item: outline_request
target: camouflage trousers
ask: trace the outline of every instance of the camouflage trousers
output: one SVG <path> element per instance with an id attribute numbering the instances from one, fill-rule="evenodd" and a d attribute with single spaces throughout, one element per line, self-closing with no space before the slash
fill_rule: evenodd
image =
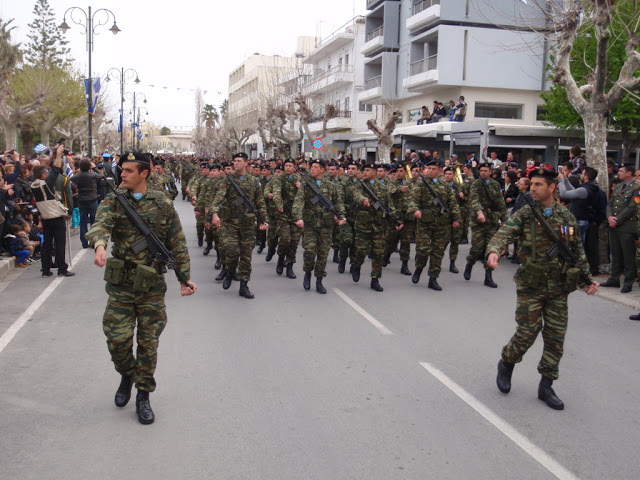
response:
<path id="1" fill-rule="evenodd" d="M 459 249 L 459 244 L 462 238 L 463 234 L 463 230 L 462 226 L 458 227 L 452 227 L 449 239 L 450 244 L 449 245 L 449 260 L 456 260 L 458 255 Z"/>
<path id="2" fill-rule="evenodd" d="M 541 330 L 544 342 L 543 353 L 537 368 L 539 373 L 554 380 L 558 378 L 559 374 L 558 366 L 563 353 L 563 347 L 568 319 L 567 293 L 556 293 L 560 287 L 544 289 L 533 289 L 517 286 L 517 303 L 515 317 L 517 324 L 516 332 L 507 344 L 502 348 L 502 358 L 505 362 L 514 363 L 520 362 L 524 355 L 533 344 Z"/>
<path id="3" fill-rule="evenodd" d="M 339 258 L 345 260 L 348 258 L 350 258 L 352 262 L 355 254 L 355 230 L 353 226 L 353 222 L 348 221 L 346 224 L 340 227 L 340 237 Z"/>
<path id="4" fill-rule="evenodd" d="M 416 268 L 423 269 L 429 260 L 428 276 L 438 278 L 441 271 L 441 265 L 445 250 L 451 235 L 451 225 L 437 225 L 433 223 L 423 223 L 419 221 L 417 224 L 416 235 L 416 253 L 415 264 Z"/>
<path id="5" fill-rule="evenodd" d="M 103 318 L 103 330 L 107 338 L 107 344 L 116 370 L 122 375 L 133 375 L 136 386 L 139 390 L 153 392 L 156 387 L 154 373 L 156 368 L 159 337 L 165 327 L 167 320 L 164 300 L 166 289 L 166 285 L 163 278 L 160 283 L 146 293 L 133 292 L 132 285 L 118 285 L 106 284 L 106 291 L 109 296 Z M 134 331 L 137 327 L 136 338 L 137 342 L 136 357 L 133 353 L 133 345 Z"/>
<path id="6" fill-rule="evenodd" d="M 355 230 L 355 254 L 352 263 L 356 266 L 361 266 L 364 262 L 365 258 L 370 254 L 372 255 L 372 265 L 371 278 L 381 278 L 384 257 L 385 243 L 386 225 L 374 225 L 373 227 L 365 228 L 360 227 L 356 223 Z"/>
<path id="7" fill-rule="evenodd" d="M 229 221 L 221 224 L 220 229 L 220 235 L 222 251 L 222 257 L 227 268 L 231 272 L 236 271 L 240 280 L 249 282 L 252 268 L 251 262 L 252 258 L 252 251 L 255 245 L 255 226 Z"/>
<path id="8" fill-rule="evenodd" d="M 315 277 L 322 278 L 326 276 L 326 265 L 329 251 L 331 246 L 333 227 L 319 227 L 309 226 L 305 224 L 302 244 L 304 249 L 303 258 L 303 272 L 315 272 Z"/>
<path id="9" fill-rule="evenodd" d="M 207 243 L 212 243 L 214 240 L 214 233 L 213 228 L 207 229 L 205 227 L 205 217 L 204 213 L 200 213 L 202 214 L 196 216 L 196 228 L 197 236 L 198 240 L 203 239 Z"/>
<path id="10" fill-rule="evenodd" d="M 336 222 L 332 228 L 331 243 L 331 247 L 334 251 L 338 251 L 339 253 L 340 245 L 340 236 L 341 228 Z"/>
<path id="11" fill-rule="evenodd" d="M 488 224 L 474 223 L 472 226 L 471 248 L 466 260 L 468 264 L 474 265 L 479 260 L 485 263 L 485 270 L 491 270 L 486 265 L 484 260 L 486 249 L 491 239 L 498 229 L 497 225 L 492 223 Z"/>
<path id="12" fill-rule="evenodd" d="M 461 216 L 462 220 L 461 225 L 461 238 L 466 238 L 468 235 L 470 220 L 470 212 L 468 208 L 460 208 Z"/>
<path id="13" fill-rule="evenodd" d="M 269 226 L 267 232 L 267 245 L 269 250 L 275 251 L 278 245 L 277 222 L 276 218 L 269 215 L 268 220 Z"/>
<path id="14" fill-rule="evenodd" d="M 400 258 L 402 262 L 409 261 L 410 257 L 410 249 L 411 243 L 415 238 L 415 220 L 412 221 L 406 220 L 403 229 L 399 231 L 392 227 L 389 228 L 386 236 L 385 255 L 391 255 L 396 249 L 399 241 L 400 243 Z"/>
<path id="15" fill-rule="evenodd" d="M 285 263 L 296 263 L 296 255 L 302 234 L 302 229 L 293 222 L 286 220 L 279 219 L 277 222 L 277 234 L 279 239 L 277 252 L 279 256 L 285 255 Z"/>

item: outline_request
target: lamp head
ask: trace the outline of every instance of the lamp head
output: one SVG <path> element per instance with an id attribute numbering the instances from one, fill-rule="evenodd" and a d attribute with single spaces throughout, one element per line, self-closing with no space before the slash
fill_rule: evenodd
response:
<path id="1" fill-rule="evenodd" d="M 136 80 L 135 78 L 134 83 L 139 84 L 140 82 L 140 81 L 137 75 L 136 76 Z"/>
<path id="2" fill-rule="evenodd" d="M 115 35 L 121 31 L 118 27 L 115 21 L 112 27 L 110 29 L 111 32 Z"/>
<path id="3" fill-rule="evenodd" d="M 63 23 L 58 27 L 62 30 L 63 34 L 67 34 L 66 33 L 71 27 L 67 24 L 66 19 L 63 19 Z"/>

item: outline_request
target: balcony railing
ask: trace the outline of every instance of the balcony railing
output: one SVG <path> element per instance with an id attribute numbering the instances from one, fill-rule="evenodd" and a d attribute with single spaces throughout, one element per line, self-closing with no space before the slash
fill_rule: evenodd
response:
<path id="1" fill-rule="evenodd" d="M 367 90 L 382 86 L 381 85 L 382 79 L 382 75 L 374 77 L 364 81 L 364 90 Z"/>
<path id="2" fill-rule="evenodd" d="M 383 35 L 383 27 L 385 26 L 381 26 L 368 33 L 366 37 L 366 41 L 368 42 L 378 37 Z"/>
<path id="3" fill-rule="evenodd" d="M 353 65 L 347 64 L 339 64 L 325 71 L 319 69 L 314 72 L 314 76 L 311 77 L 306 80 L 306 83 L 312 83 L 326 78 L 336 73 L 344 72 L 345 73 L 353 73 Z"/>
<path id="4" fill-rule="evenodd" d="M 350 111 L 338 111 L 336 115 L 331 118 L 351 118 L 352 112 Z M 314 115 L 309 121 L 309 123 L 313 123 L 323 121 L 324 115 Z"/>
<path id="5" fill-rule="evenodd" d="M 422 59 L 416 62 L 411 63 L 410 70 L 410 74 L 411 76 L 419 74 L 428 71 L 437 69 L 437 54 L 429 57 Z"/>
<path id="6" fill-rule="evenodd" d="M 440 0 L 421 0 L 413 5 L 413 15 L 415 15 L 431 7 L 431 6 L 440 4 Z"/>

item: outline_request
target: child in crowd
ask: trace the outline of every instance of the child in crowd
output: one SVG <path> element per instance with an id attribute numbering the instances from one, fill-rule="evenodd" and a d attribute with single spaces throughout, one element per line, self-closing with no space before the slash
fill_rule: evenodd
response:
<path id="1" fill-rule="evenodd" d="M 20 224 L 21 229 L 18 233 L 23 242 L 24 248 L 30 251 L 30 261 L 34 254 L 35 250 L 40 244 L 40 240 L 31 240 L 30 236 L 30 232 L 31 228 L 28 222 L 23 220 Z"/>
<path id="2" fill-rule="evenodd" d="M 9 228 L 9 233 L 4 237 L 7 241 L 8 247 L 11 253 L 15 258 L 17 268 L 18 267 L 23 268 L 27 266 L 27 260 L 32 252 L 24 248 L 22 238 L 18 235 L 21 230 L 21 226 L 13 223 Z"/>

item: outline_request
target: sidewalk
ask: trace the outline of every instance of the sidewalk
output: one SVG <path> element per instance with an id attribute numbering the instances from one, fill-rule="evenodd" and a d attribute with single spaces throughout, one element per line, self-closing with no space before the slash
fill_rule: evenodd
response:
<path id="1" fill-rule="evenodd" d="M 607 288 L 600 287 L 595 295 L 600 297 L 626 306 L 632 308 L 637 311 L 640 311 L 640 288 L 635 283 L 633 289 L 630 293 L 624 294 L 620 292 L 620 288 L 607 287 Z M 609 275 L 600 275 L 593 278 L 602 285 L 609 277 Z"/>

